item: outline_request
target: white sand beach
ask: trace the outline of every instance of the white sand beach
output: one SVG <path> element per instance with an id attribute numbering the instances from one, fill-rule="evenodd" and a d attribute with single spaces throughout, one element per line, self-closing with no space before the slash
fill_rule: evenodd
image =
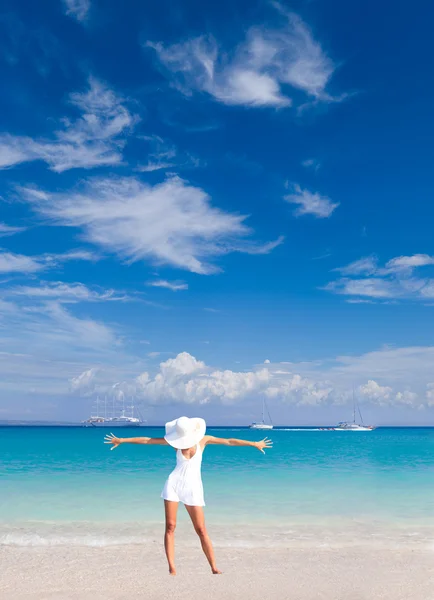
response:
<path id="1" fill-rule="evenodd" d="M 420 549 L 372 551 L 368 548 L 278 549 L 227 548 L 218 550 L 219 564 L 224 573 L 220 576 L 212 576 L 199 547 L 194 549 L 178 544 L 177 577 L 168 575 L 161 541 L 147 546 L 114 546 L 102 548 L 78 547 L 0 547 L 0 596 L 2 600 L 112 600 L 148 598 L 154 600 L 216 600 L 237 598 L 251 600 L 285 599 L 300 600 L 434 600 L 434 551 Z"/>

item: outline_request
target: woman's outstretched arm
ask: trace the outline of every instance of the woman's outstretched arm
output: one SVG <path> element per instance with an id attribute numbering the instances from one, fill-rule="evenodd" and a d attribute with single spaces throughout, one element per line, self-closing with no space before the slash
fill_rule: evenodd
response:
<path id="1" fill-rule="evenodd" d="M 154 445 L 168 445 L 167 441 L 163 438 L 138 437 L 130 438 L 119 438 L 111 433 L 107 435 L 106 434 L 104 444 L 111 444 L 111 450 L 113 450 L 123 443 L 143 444 Z"/>
<path id="2" fill-rule="evenodd" d="M 263 454 L 265 449 L 272 448 L 273 443 L 270 439 L 266 438 L 260 441 L 256 442 L 231 438 L 228 439 L 224 438 L 219 438 L 212 436 L 205 436 L 204 439 L 203 445 L 212 444 L 224 445 L 233 446 L 248 446 L 253 447 L 260 450 Z"/>

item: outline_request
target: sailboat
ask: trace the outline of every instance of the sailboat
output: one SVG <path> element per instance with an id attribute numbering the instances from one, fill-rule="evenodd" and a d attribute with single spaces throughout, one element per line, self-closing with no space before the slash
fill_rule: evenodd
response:
<path id="1" fill-rule="evenodd" d="M 116 414 L 115 399 L 112 399 L 112 417 L 107 417 L 107 396 L 105 396 L 103 404 L 103 412 L 100 407 L 101 401 L 97 395 L 96 402 L 96 414 L 91 415 L 88 419 L 82 422 L 83 426 L 88 427 L 138 427 L 142 426 L 144 422 L 141 416 L 139 409 L 133 405 L 133 400 L 131 397 L 131 405 L 128 407 L 125 406 L 125 398 L 122 396 L 122 410 L 120 414 Z M 139 415 L 137 418 L 134 413 L 135 409 Z M 126 412 L 129 408 L 131 414 L 127 415 Z M 104 417 L 99 413 L 104 412 Z"/>
<path id="2" fill-rule="evenodd" d="M 274 428 L 271 422 L 271 417 L 265 402 L 265 399 L 263 399 L 262 408 L 262 420 L 259 422 L 253 422 L 249 427 L 252 429 L 270 430 Z M 269 424 L 265 423 L 265 419 L 264 417 L 265 411 L 265 407 L 267 410 L 267 412 L 270 422 Z"/>
<path id="3" fill-rule="evenodd" d="M 371 425 L 364 425 L 363 420 L 359 405 L 355 397 L 354 388 L 353 391 L 353 422 L 339 422 L 337 426 L 333 429 L 336 431 L 372 431 L 376 429 L 376 427 Z M 360 419 L 360 423 L 356 423 L 356 404 Z"/>

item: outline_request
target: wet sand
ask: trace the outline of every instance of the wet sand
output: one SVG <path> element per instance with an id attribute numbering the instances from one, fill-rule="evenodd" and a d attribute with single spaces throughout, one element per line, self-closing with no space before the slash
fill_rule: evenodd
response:
<path id="1" fill-rule="evenodd" d="M 364 547 L 344 548 L 290 548 L 286 549 L 218 548 L 218 564 L 224 573 L 220 576 L 213 576 L 199 548 L 184 547 L 179 543 L 177 549 L 177 564 L 178 574 L 175 578 L 168 575 L 161 542 L 154 541 L 147 546 L 135 545 L 98 548 L 84 547 L 24 547 L 0 546 L 0 599 L 5 600 L 117 600 L 125 599 L 176 600 L 230 600 L 235 599 L 258 600 L 281 599 L 308 600 L 434 600 L 434 549 L 411 549 L 381 550 Z"/>

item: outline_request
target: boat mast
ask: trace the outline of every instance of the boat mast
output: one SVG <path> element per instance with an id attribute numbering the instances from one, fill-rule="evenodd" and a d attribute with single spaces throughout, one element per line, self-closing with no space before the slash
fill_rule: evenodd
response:
<path id="1" fill-rule="evenodd" d="M 354 385 L 353 388 L 353 422 L 355 425 L 356 421 L 356 411 L 355 396 Z"/>

